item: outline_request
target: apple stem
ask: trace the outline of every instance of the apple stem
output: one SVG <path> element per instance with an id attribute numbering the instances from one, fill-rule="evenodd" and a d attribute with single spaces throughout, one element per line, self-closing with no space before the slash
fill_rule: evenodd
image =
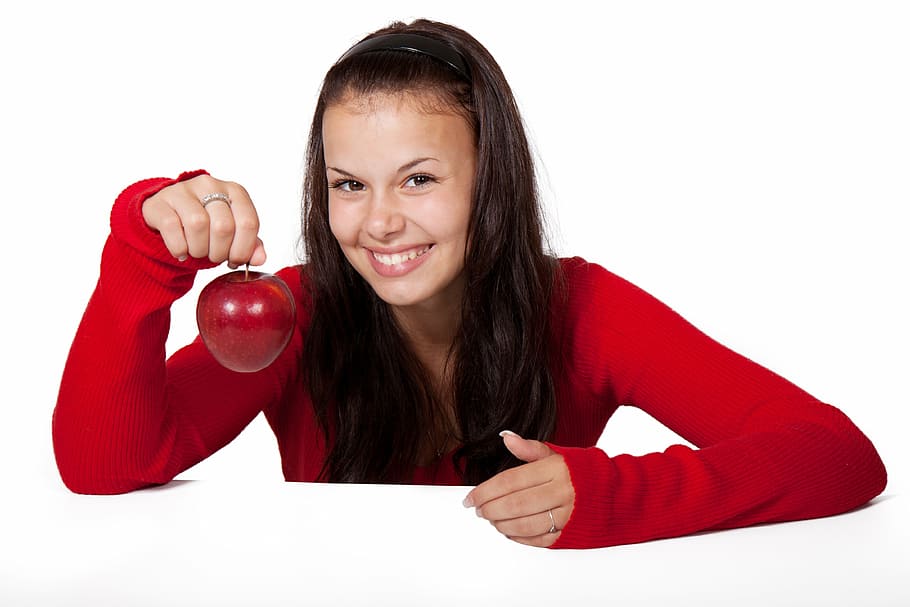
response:
<path id="1" fill-rule="evenodd" d="M 246 263 L 245 266 L 245 275 L 244 280 L 247 281 L 249 280 L 249 263 Z"/>

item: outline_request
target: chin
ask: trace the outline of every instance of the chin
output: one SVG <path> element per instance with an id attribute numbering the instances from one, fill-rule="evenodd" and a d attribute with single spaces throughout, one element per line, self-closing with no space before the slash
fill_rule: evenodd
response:
<path id="1" fill-rule="evenodd" d="M 428 300 L 429 296 L 418 291 L 418 290 L 402 284 L 389 288 L 389 285 L 379 286 L 372 284 L 370 285 L 378 297 L 390 306 L 399 307 L 408 307 L 418 305 Z"/>

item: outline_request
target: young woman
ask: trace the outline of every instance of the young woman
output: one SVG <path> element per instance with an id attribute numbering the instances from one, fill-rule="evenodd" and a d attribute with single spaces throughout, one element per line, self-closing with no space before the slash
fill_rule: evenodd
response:
<path id="1" fill-rule="evenodd" d="M 63 482 L 76 493 L 116 493 L 166 482 L 228 443 L 262 410 L 277 436 L 285 478 L 290 481 L 389 482 L 475 485 L 463 502 L 515 542 L 554 547 L 598 547 L 758 523 L 824 516 L 855 508 L 881 493 L 887 480 L 883 464 L 868 439 L 839 411 L 707 337 L 653 297 L 603 268 L 580 259 L 554 259 L 545 252 L 533 164 L 522 123 L 508 84 L 492 56 L 466 32 L 443 24 L 419 21 L 380 29 L 347 52 L 326 74 L 311 129 L 304 196 L 305 264 L 278 272 L 297 297 L 298 328 L 283 355 L 263 371 L 244 374 L 221 368 L 199 339 L 164 361 L 171 303 L 190 290 L 196 271 L 226 262 L 231 266 L 266 262 L 253 201 L 243 187 L 199 171 L 132 184 L 115 201 L 98 283 L 75 338 L 61 384 L 53 425 L 56 457 Z M 623 403 L 641 408 L 698 447 L 675 446 L 651 455 L 609 457 L 595 445 L 612 413 Z"/>

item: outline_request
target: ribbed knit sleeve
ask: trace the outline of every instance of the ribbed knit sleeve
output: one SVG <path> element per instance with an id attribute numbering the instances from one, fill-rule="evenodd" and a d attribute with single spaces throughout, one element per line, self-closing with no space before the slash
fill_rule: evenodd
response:
<path id="1" fill-rule="evenodd" d="M 562 317 L 568 375 L 596 400 L 637 406 L 697 447 L 675 445 L 662 452 L 642 456 L 610 455 L 595 447 L 551 446 L 565 458 L 576 494 L 574 510 L 553 548 L 602 547 L 760 523 L 827 516 L 853 509 L 878 495 L 886 485 L 886 470 L 871 442 L 841 411 L 816 399 L 783 378 L 714 341 L 649 294 L 600 267 L 576 258 L 565 263 L 568 297 Z"/>
<path id="2" fill-rule="evenodd" d="M 166 361 L 165 346 L 170 324 L 170 306 L 192 287 L 197 270 L 214 266 L 206 259 L 175 260 L 166 249 L 160 236 L 146 225 L 141 214 L 141 202 L 169 185 L 205 172 L 184 173 L 177 179 L 149 179 L 130 186 L 117 198 L 111 213 L 111 231 L 102 253 L 99 280 L 84 313 L 67 358 L 53 418 L 53 440 L 58 469 L 66 486 L 78 493 L 118 493 L 168 481 L 229 442 L 268 404 L 278 397 L 293 354 L 288 352 L 269 368 L 254 374 L 235 373 L 219 366 L 198 339 Z M 299 291 L 299 279 L 288 269 L 283 276 Z"/>

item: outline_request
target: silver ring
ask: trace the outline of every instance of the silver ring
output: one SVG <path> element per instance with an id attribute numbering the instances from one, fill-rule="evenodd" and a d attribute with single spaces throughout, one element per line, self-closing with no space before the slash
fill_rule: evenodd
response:
<path id="1" fill-rule="evenodd" d="M 228 194 L 224 193 L 217 192 L 213 192 L 205 195 L 201 199 L 201 203 L 204 209 L 210 202 L 220 201 L 225 203 L 229 206 L 231 206 L 231 200 Z"/>
<path id="2" fill-rule="evenodd" d="M 547 532 L 548 534 L 552 534 L 558 531 L 557 528 L 554 516 L 551 508 L 549 511 L 548 509 L 548 514 L 551 522 L 551 526 L 550 528 Z"/>

